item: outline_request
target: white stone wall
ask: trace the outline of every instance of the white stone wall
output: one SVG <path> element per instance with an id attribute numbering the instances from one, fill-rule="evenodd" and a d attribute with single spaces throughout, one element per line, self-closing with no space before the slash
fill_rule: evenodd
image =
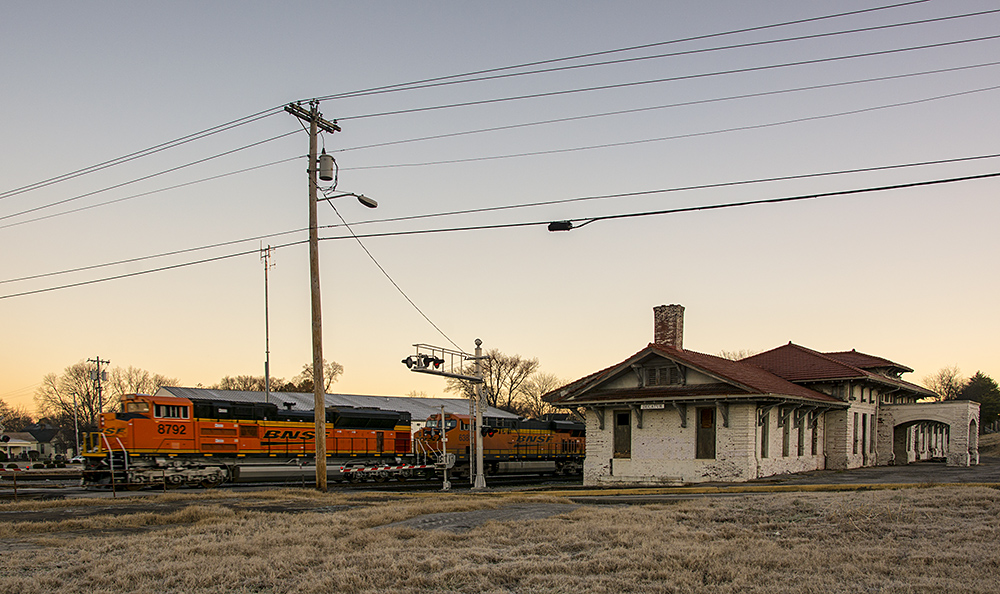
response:
<path id="1" fill-rule="evenodd" d="M 671 484 L 719 481 L 732 482 L 746 481 L 763 476 L 820 469 L 825 468 L 825 425 L 822 417 L 817 424 L 817 448 L 815 454 L 811 453 L 811 430 L 807 417 L 802 456 L 797 454 L 797 429 L 792 430 L 789 456 L 782 456 L 782 439 L 775 414 L 770 415 L 770 457 L 760 458 L 761 429 L 756 423 L 757 403 L 729 405 L 729 427 L 724 427 L 721 409 L 716 411 L 716 459 L 696 459 L 696 406 L 689 406 L 687 427 L 680 427 L 680 415 L 676 409 L 651 410 L 643 411 L 643 428 L 639 429 L 633 411 L 631 431 L 632 445 L 630 458 L 614 458 L 614 411 L 625 407 L 606 409 L 604 430 L 599 429 L 598 413 L 592 410 L 587 410 L 587 454 L 584 465 L 584 485 L 619 484 Z"/>
<path id="2" fill-rule="evenodd" d="M 767 416 L 768 456 L 762 456 L 762 443 L 765 431 L 763 426 L 757 426 L 754 453 L 758 468 L 757 473 L 758 477 L 823 469 L 825 465 L 825 423 L 822 417 L 818 420 L 816 428 L 812 429 L 807 416 L 803 421 L 805 425 L 802 456 L 798 451 L 798 429 L 794 427 L 794 415 L 789 420 L 790 427 L 788 455 L 784 456 L 784 431 L 779 418 L 778 408 L 772 408 Z M 816 453 L 812 453 L 812 430 L 817 433 Z"/>

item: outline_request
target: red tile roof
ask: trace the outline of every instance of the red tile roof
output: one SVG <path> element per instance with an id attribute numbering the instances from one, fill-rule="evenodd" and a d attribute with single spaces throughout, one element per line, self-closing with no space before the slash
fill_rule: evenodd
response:
<path id="1" fill-rule="evenodd" d="M 770 372 L 792 382 L 826 379 L 843 379 L 864 377 L 866 372 L 858 368 L 816 351 L 789 342 L 789 344 L 742 359 L 741 362 Z"/>
<path id="2" fill-rule="evenodd" d="M 714 389 L 709 391 L 693 390 L 694 386 L 688 386 L 686 395 L 708 397 L 715 395 L 730 395 L 737 393 L 784 396 L 832 404 L 842 404 L 841 400 L 793 383 L 761 368 L 738 361 L 733 361 L 719 357 L 664 345 L 651 343 L 644 349 L 624 361 L 578 380 L 545 395 L 545 399 L 553 403 L 567 402 L 571 400 L 584 402 L 590 399 L 586 394 L 590 388 L 618 373 L 637 361 L 651 354 L 658 354 L 723 381 L 713 385 Z M 651 391 L 641 392 L 628 390 L 634 399 L 652 395 Z M 606 400 L 610 390 L 591 395 L 594 400 Z M 614 390 L 621 395 L 625 395 L 625 391 Z M 670 390 L 663 390 L 663 395 L 669 394 Z"/>
<path id="3" fill-rule="evenodd" d="M 842 352 L 828 352 L 823 354 L 834 359 L 849 365 L 863 369 L 884 368 L 895 368 L 902 372 L 913 372 L 913 369 L 886 359 L 851 350 Z"/>
<path id="4" fill-rule="evenodd" d="M 802 382 L 831 380 L 865 380 L 890 385 L 925 396 L 935 396 L 934 392 L 923 387 L 900 379 L 871 372 L 864 368 L 850 363 L 858 363 L 865 367 L 873 368 L 890 366 L 902 370 L 910 369 L 885 359 L 853 351 L 834 353 L 823 353 L 789 342 L 788 344 L 741 360 L 741 362 L 761 368 L 792 382 Z"/>

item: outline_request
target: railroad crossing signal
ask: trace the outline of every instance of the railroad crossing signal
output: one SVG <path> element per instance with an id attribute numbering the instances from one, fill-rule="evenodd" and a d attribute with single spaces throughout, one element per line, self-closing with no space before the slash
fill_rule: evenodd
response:
<path id="1" fill-rule="evenodd" d="M 482 360 L 489 357 L 482 357 L 481 340 L 476 338 L 476 354 L 472 355 L 461 351 L 442 348 L 424 344 L 414 344 L 416 353 L 403 359 L 402 363 L 412 371 L 454 378 L 471 382 L 475 387 L 475 396 L 470 399 L 470 446 L 475 447 L 475 477 L 473 481 L 473 490 L 486 489 L 483 462 L 483 436 L 478 434 L 483 426 L 482 418 L 485 401 L 483 393 Z M 465 361 L 475 361 L 477 375 L 473 376 L 463 373 Z M 442 430 L 444 425 L 444 413 L 442 407 Z M 446 369 L 441 368 L 448 362 Z"/>

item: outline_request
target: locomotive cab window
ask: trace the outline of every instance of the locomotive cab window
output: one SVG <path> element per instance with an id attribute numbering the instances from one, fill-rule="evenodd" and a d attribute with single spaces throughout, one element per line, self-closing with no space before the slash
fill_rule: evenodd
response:
<path id="1" fill-rule="evenodd" d="M 149 402 L 128 402 L 126 405 L 126 412 L 131 413 L 149 413 Z"/>
<path id="2" fill-rule="evenodd" d="M 453 419 L 446 419 L 445 426 L 446 430 L 449 431 L 457 426 L 457 421 Z M 433 419 L 427 421 L 427 427 L 434 428 L 438 428 L 440 425 L 440 419 Z"/>
<path id="3" fill-rule="evenodd" d="M 155 404 L 154 414 L 155 418 L 185 419 L 189 418 L 189 409 L 185 406 Z"/>

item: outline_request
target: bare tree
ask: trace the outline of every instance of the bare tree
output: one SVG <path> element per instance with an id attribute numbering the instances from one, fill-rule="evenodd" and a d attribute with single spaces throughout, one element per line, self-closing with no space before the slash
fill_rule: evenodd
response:
<path id="1" fill-rule="evenodd" d="M 335 361 L 328 362 L 325 358 L 323 362 L 324 391 L 328 392 L 332 384 L 337 381 L 344 371 L 343 366 Z M 311 362 L 303 365 L 302 371 L 296 377 L 291 380 L 298 388 L 300 391 L 309 392 L 313 390 L 313 366 Z"/>
<path id="2" fill-rule="evenodd" d="M 130 366 L 126 368 L 115 367 L 110 371 L 106 394 L 116 401 L 128 394 L 154 394 L 161 386 L 175 386 L 179 384 L 179 380 L 150 372 L 146 370 Z"/>
<path id="3" fill-rule="evenodd" d="M 482 370 L 487 404 L 509 411 L 515 411 L 515 401 L 518 397 L 526 380 L 538 370 L 539 362 L 537 358 L 527 359 L 517 355 L 507 355 L 496 349 L 490 349 L 486 354 L 487 358 L 482 361 Z M 466 397 L 472 397 L 475 389 L 473 383 L 463 380 L 453 378 L 448 380 L 445 391 L 458 393 Z M 462 372 L 467 375 L 474 375 L 476 367 L 469 363 Z"/>
<path id="4" fill-rule="evenodd" d="M 27 408 L 22 405 L 11 405 L 0 399 L 0 431 L 15 432 L 20 432 L 33 423 L 34 421 Z"/>
<path id="5" fill-rule="evenodd" d="M 523 416 L 536 418 L 558 411 L 552 405 L 542 399 L 543 395 L 567 383 L 553 374 L 544 372 L 537 372 L 523 383 L 520 397 L 517 401 L 517 413 Z"/>
<path id="6" fill-rule="evenodd" d="M 178 380 L 133 367 L 124 369 L 116 367 L 109 370 L 109 379 L 102 386 L 103 396 L 99 399 L 92 373 L 96 371 L 95 364 L 82 361 L 64 369 L 61 375 L 51 373 L 44 376 L 41 386 L 37 389 L 34 397 L 39 415 L 55 418 L 73 418 L 75 411 L 79 416 L 81 427 L 96 427 L 98 415 L 102 412 L 114 411 L 118 408 L 122 395 L 134 393 L 152 393 L 164 385 L 177 385 Z"/>
<path id="7" fill-rule="evenodd" d="M 952 366 L 942 368 L 934 374 L 924 377 L 922 381 L 924 386 L 937 393 L 939 400 L 953 400 L 958 398 L 966 384 L 966 380 L 961 375 L 958 366 Z"/>
<path id="8" fill-rule="evenodd" d="M 222 377 L 219 383 L 212 386 L 212 389 L 223 390 L 246 391 L 265 391 L 265 380 L 264 376 L 239 375 L 235 376 L 227 376 Z M 284 383 L 279 378 L 271 378 L 272 387 Z"/>
<path id="9" fill-rule="evenodd" d="M 63 374 L 48 373 L 43 378 L 42 385 L 37 389 L 34 397 L 39 414 L 52 417 L 74 416 L 74 403 L 82 426 L 90 428 L 96 427 L 98 414 L 107 410 L 113 410 L 118 403 L 112 398 L 103 398 L 103 411 L 90 373 L 97 370 L 93 364 L 81 361 L 64 369 Z"/>
<path id="10" fill-rule="evenodd" d="M 725 359 L 736 361 L 758 354 L 761 351 L 750 349 L 740 349 L 732 351 L 728 350 L 723 350 L 718 353 L 718 356 Z"/>

